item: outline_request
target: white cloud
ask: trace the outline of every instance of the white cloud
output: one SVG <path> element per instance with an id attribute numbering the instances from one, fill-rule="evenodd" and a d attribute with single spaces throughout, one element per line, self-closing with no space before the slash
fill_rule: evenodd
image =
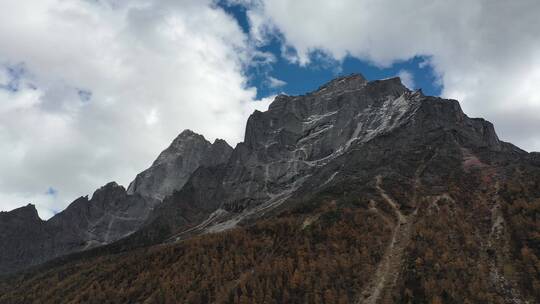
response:
<path id="1" fill-rule="evenodd" d="M 291 57 L 291 61 L 307 64 L 313 51 L 322 51 L 340 60 L 349 55 L 383 66 L 418 55 L 431 56 L 429 63 L 440 77 L 443 88 L 442 96 L 460 99 L 465 112 L 472 116 L 482 116 L 494 122 L 501 138 L 529 150 L 540 150 L 540 135 L 538 131 L 540 123 L 540 99 L 537 87 L 540 77 L 540 2 L 533 0 L 511 1 L 500 0 L 458 1 L 437 1 L 407 0 L 403 1 L 357 0 L 328 1 L 322 0 L 262 0 L 256 4 L 251 4 L 249 14 L 254 26 L 253 36 L 261 40 L 268 36 L 270 31 L 278 32 L 288 47 L 296 50 L 296 56 Z M 511 119 L 522 116 L 526 119 Z"/>
<path id="2" fill-rule="evenodd" d="M 412 90 L 415 88 L 414 76 L 411 72 L 402 69 L 402 70 L 399 71 L 397 76 L 400 77 L 402 83 L 408 88 Z"/>
<path id="3" fill-rule="evenodd" d="M 212 0 L 159 0 L 103 1 L 20 0 L 1 2 L 0 14 L 0 84 L 11 80 L 4 67 L 18 67 L 17 91 L 0 90 L 0 211 L 33 202 L 45 218 L 64 207 L 77 196 L 89 194 L 97 187 L 111 180 L 125 184 L 155 158 L 182 129 L 189 128 L 204 134 L 210 140 L 220 136 L 232 144 L 241 140 L 248 115 L 256 108 L 266 109 L 271 99 L 254 102 L 257 90 L 246 87 L 245 66 L 275 62 L 274 56 L 254 50 L 253 45 L 261 45 L 279 31 L 279 39 L 283 39 L 282 55 L 292 62 L 306 65 L 314 54 L 340 60 L 349 55 L 383 66 L 418 55 L 430 55 L 428 63 L 440 77 L 444 96 L 460 99 L 466 112 L 474 116 L 482 116 L 494 122 L 501 137 L 527 149 L 540 150 L 540 95 L 536 92 L 540 77 L 540 3 L 534 0 L 512 1 L 490 0 L 447 2 L 359 0 L 328 1 L 318 0 L 228 0 L 248 6 L 252 41 L 243 33 L 234 19 L 218 8 Z M 59 191 L 55 196 L 45 195 L 50 186 Z"/>
<path id="4" fill-rule="evenodd" d="M 27 1 L 2 1 L 0 12 L 0 66 L 23 65 L 25 73 L 21 77 L 19 91 L 0 90 L 0 210 L 8 210 L 31 202 L 36 204 L 41 216 L 47 219 L 53 211 L 62 209 L 77 196 L 88 194 L 108 181 L 115 180 L 125 185 L 140 171 L 149 165 L 180 131 L 186 128 L 202 133 L 210 140 L 220 137 L 232 144 L 242 140 L 246 118 L 257 107 L 267 107 L 267 101 L 255 102 L 256 89 L 246 87 L 245 66 L 251 64 L 253 53 L 248 40 L 234 19 L 216 6 L 212 1 L 157 1 L 145 0 L 123 1 L 65 1 L 57 0 Z M 49 186 L 58 189 L 56 196 L 45 195 Z"/>
<path id="5" fill-rule="evenodd" d="M 9 75 L 7 71 L 7 69 L 0 67 L 0 87 L 9 85 L 8 84 L 10 79 Z"/>
<path id="6" fill-rule="evenodd" d="M 268 76 L 267 79 L 267 83 L 268 87 L 273 88 L 278 88 L 286 85 L 287 84 L 285 81 L 275 78 L 271 76 Z"/>
<path id="7" fill-rule="evenodd" d="M 153 125 L 157 123 L 159 119 L 158 116 L 158 112 L 156 108 L 152 108 L 148 114 L 147 114 L 145 118 L 147 125 Z"/>

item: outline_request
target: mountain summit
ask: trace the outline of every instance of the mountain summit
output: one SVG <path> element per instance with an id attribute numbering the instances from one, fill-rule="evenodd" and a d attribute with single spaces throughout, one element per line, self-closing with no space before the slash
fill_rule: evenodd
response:
<path id="1" fill-rule="evenodd" d="M 132 213 L 140 222 L 128 229 L 115 231 L 115 238 L 98 238 L 103 246 L 42 267 L 56 276 L 41 278 L 37 269 L 0 286 L 0 301 L 48 298 L 69 301 L 130 299 L 139 302 L 223 303 L 534 303 L 540 300 L 539 236 L 540 228 L 536 219 L 540 195 L 540 169 L 538 153 L 528 153 L 498 138 L 493 125 L 484 119 L 467 117 L 456 100 L 427 96 L 420 91 L 411 91 L 397 78 L 369 81 L 359 74 L 334 79 L 313 92 L 298 96 L 278 95 L 266 112 L 254 111 L 247 123 L 244 141 L 233 149 L 221 140 L 211 144 L 192 131 L 185 131 L 161 154 L 151 167 L 137 176 L 126 192 L 117 185 L 105 186 L 112 193 L 74 204 L 107 211 L 98 215 L 99 222 L 113 225 L 120 216 L 111 211 L 143 205 L 145 212 Z M 19 241 L 18 228 L 7 227 L 11 236 L 2 240 L 4 248 L 27 248 L 11 245 Z M 110 233 L 93 225 L 79 230 Z M 11 261 L 22 255 L 15 249 L 10 252 Z M 61 214 L 68 215 L 72 205 Z M 103 296 L 92 290 L 103 290 Z M 59 276 L 66 271 L 70 277 Z"/>
<path id="2" fill-rule="evenodd" d="M 352 75 L 333 80 L 312 93 L 301 96 L 278 95 L 266 112 L 255 111 L 248 120 L 244 142 L 238 145 L 232 154 L 225 171 L 221 172 L 218 182 L 211 182 L 216 176 L 205 176 L 204 172 L 196 172 L 191 179 L 203 187 L 186 188 L 165 200 L 156 213 L 160 229 L 164 229 L 164 223 L 171 223 L 165 230 L 171 232 L 179 230 L 179 236 L 183 234 L 182 228 L 186 223 L 186 214 L 177 214 L 174 220 L 169 219 L 175 211 L 188 204 L 195 208 L 210 204 L 207 213 L 213 210 L 204 221 L 188 231 L 213 232 L 229 229 L 244 221 L 262 216 L 289 201 L 306 194 L 321 191 L 337 183 L 364 176 L 374 176 L 395 162 L 400 162 L 409 169 L 399 174 L 406 176 L 412 174 L 425 160 L 411 158 L 433 154 L 443 163 L 456 161 L 464 151 L 493 152 L 507 153 L 513 157 L 526 156 L 525 152 L 515 146 L 499 141 L 492 124 L 482 119 L 469 118 L 462 111 L 457 101 L 425 96 L 420 91 L 412 92 L 403 85 L 399 78 L 368 82 L 360 75 Z M 434 173 L 431 179 L 439 178 L 437 187 L 444 187 L 441 174 L 450 174 L 449 170 L 461 168 L 458 160 L 455 168 L 449 167 L 446 171 Z M 372 171 L 355 172 L 352 176 L 347 176 L 349 170 L 366 166 L 374 167 Z M 207 188 L 203 185 L 216 183 L 217 187 Z M 198 216 L 192 223 L 202 220 Z M 409 162 L 400 161 L 404 156 Z"/>
<path id="3" fill-rule="evenodd" d="M 180 190 L 191 174 L 201 166 L 213 166 L 227 161 L 232 149 L 224 140 L 216 140 L 213 145 L 202 136 L 186 129 L 159 155 L 150 168 L 138 174 L 127 190 L 115 182 L 111 182 L 96 190 L 90 199 L 83 197 L 78 198 L 65 209 L 47 221 L 41 221 L 34 206 L 30 205 L 8 212 L 0 213 L 2 217 L 0 239 L 0 274 L 20 270 L 70 253 L 84 251 L 111 243 L 130 235 L 141 228 L 156 205 L 160 204 L 163 198 L 177 190 Z"/>
<path id="4" fill-rule="evenodd" d="M 129 195 L 136 193 L 160 201 L 173 193 L 173 191 L 181 189 L 192 173 L 201 165 L 210 166 L 226 162 L 232 152 L 232 148 L 223 140 L 216 140 L 213 145 L 205 139 L 202 135 L 197 134 L 190 130 L 185 130 L 175 139 L 168 148 L 161 152 L 150 168 L 140 173 L 130 185 L 127 191 Z"/>

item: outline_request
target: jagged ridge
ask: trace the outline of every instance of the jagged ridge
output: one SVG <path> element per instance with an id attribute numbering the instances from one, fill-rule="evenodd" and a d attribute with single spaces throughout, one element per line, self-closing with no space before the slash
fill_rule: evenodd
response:
<path id="1" fill-rule="evenodd" d="M 532 303 L 540 297 L 533 287 L 540 284 L 534 264 L 539 255 L 536 236 L 539 229 L 531 215 L 540 197 L 540 169 L 535 152 L 530 154 L 498 139 L 492 124 L 482 119 L 470 118 L 463 113 L 457 101 L 425 96 L 419 91 L 410 91 L 396 78 L 368 82 L 358 74 L 335 80 L 313 92 L 302 96 L 279 95 L 266 112 L 255 112 L 248 121 L 244 143 L 238 144 L 226 162 L 212 166 L 201 166 L 193 172 L 180 190 L 165 198 L 152 213 L 145 227 L 121 241 L 84 256 L 108 271 L 106 282 L 121 282 L 125 286 L 145 280 L 137 289 L 106 290 L 109 297 L 120 299 L 128 295 L 141 302 L 162 299 L 179 302 L 317 302 L 323 289 L 325 301 L 332 303 L 332 294 L 339 294 L 341 303 L 352 302 L 374 303 L 413 302 Z M 77 286 L 91 283 L 103 271 L 90 264 L 78 264 L 81 256 L 73 256 L 60 265 L 78 274 L 69 292 L 72 300 L 89 295 L 88 290 L 78 290 Z M 17 284 L 34 290 L 32 297 L 40 297 L 40 286 L 50 286 L 54 279 L 34 278 L 30 281 L 19 279 Z M 157 246 L 149 250 L 130 251 L 136 246 L 186 240 L 177 244 Z M 21 288 L 9 292 L 3 299 L 18 298 Z M 79 275 L 89 266 L 97 275 Z M 317 259 L 321 254 L 328 257 L 323 268 Z M 169 294 L 170 282 L 183 282 Z M 219 265 L 219 271 L 207 272 L 209 265 Z M 151 270 L 140 266 L 148 258 Z M 109 257 L 109 254 L 130 250 L 123 255 Z M 193 253 L 212 252 L 212 257 Z M 67 279 L 59 279 L 62 284 L 70 284 Z M 358 262 L 346 258 L 359 256 Z M 140 258 L 129 258 L 133 252 Z M 64 295 L 58 288 L 52 292 Z M 365 229 L 353 230 L 365 224 Z"/>
<path id="2" fill-rule="evenodd" d="M 182 188 L 189 177 L 199 166 L 213 166 L 226 162 L 233 150 L 225 141 L 217 139 L 212 145 L 203 136 L 186 129 L 174 140 L 170 146 L 159 155 L 150 168 L 137 175 L 127 191 L 121 186 L 112 181 L 94 192 L 91 199 L 86 196 L 78 198 L 63 211 L 57 214 L 47 221 L 40 220 L 34 206 L 31 205 L 2 214 L 3 232 L 0 236 L 0 274 L 7 273 L 26 268 L 74 252 L 82 251 L 109 244 L 132 234 L 144 224 L 155 207 L 165 197 Z"/>

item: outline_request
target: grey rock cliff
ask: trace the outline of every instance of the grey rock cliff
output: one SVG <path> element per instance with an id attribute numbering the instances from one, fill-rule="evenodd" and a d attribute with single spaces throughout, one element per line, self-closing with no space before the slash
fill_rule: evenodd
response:
<path id="1" fill-rule="evenodd" d="M 39 259 L 39 251 L 42 241 L 47 235 L 45 231 L 44 223 L 39 217 L 34 205 L 28 204 L 29 205 L 7 212 L 0 212 L 0 262 L 0 273 L 5 273 L 17 268 L 24 267 L 27 262 Z M 29 245 L 34 247 L 28 249 Z"/>
<path id="2" fill-rule="evenodd" d="M 110 241 L 107 235 L 122 238 L 120 231 L 133 231 L 140 223 L 125 229 L 111 229 L 121 218 L 147 208 L 140 204 L 150 198 L 166 197 L 149 214 L 140 228 L 115 243 L 65 258 L 49 268 L 60 277 L 71 270 L 83 276 L 88 284 L 105 278 L 102 269 L 125 267 L 125 256 L 148 257 L 157 263 L 148 271 L 144 261 L 108 281 L 124 280 L 128 285 L 139 278 L 159 278 L 175 276 L 185 279 L 185 261 L 199 266 L 201 256 L 193 252 L 217 247 L 212 257 L 201 257 L 217 265 L 233 265 L 233 271 L 248 280 L 275 276 L 275 269 L 264 267 L 291 257 L 331 252 L 346 244 L 341 254 L 356 255 L 355 251 L 370 252 L 363 267 L 346 261 L 335 264 L 328 278 L 343 270 L 343 265 L 350 265 L 352 281 L 366 283 L 346 285 L 347 301 L 357 303 L 382 303 L 431 302 L 432 284 L 422 284 L 426 279 L 446 287 L 439 289 L 442 301 L 457 302 L 538 303 L 533 283 L 537 276 L 533 267 L 524 272 L 522 256 L 532 261 L 540 255 L 538 239 L 535 235 L 535 211 L 540 201 L 540 154 L 526 152 L 499 139 L 492 124 L 486 120 L 466 116 L 456 100 L 426 96 L 421 92 L 407 89 L 398 78 L 370 81 L 358 74 L 334 79 L 310 94 L 298 96 L 279 95 L 265 112 L 256 111 L 249 117 L 244 140 L 233 149 L 220 140 L 211 145 L 201 137 L 186 131 L 132 185 L 129 195 L 117 184 L 109 184 L 95 193 L 91 200 L 82 198 L 48 224 L 39 220 L 31 206 L 0 216 L 6 218 L 15 240 L 34 240 L 33 246 L 47 248 L 48 229 L 94 232 L 90 235 L 62 235 L 60 244 L 75 244 L 83 240 Z M 262 252 L 257 261 L 236 267 L 239 252 Z M 19 281 L 6 285 L 5 290 L 18 289 L 18 298 L 26 299 L 24 285 L 30 276 L 21 275 Z M 11 251 L 21 255 L 7 255 L 14 263 L 35 258 L 35 251 L 18 249 Z M 357 239 L 358 231 L 335 228 L 345 224 L 371 223 L 364 231 L 367 235 Z M 199 283 L 206 280 L 208 267 L 187 270 Z M 198 299 L 209 298 L 207 287 L 182 291 L 184 300 L 195 290 Z M 105 264 L 89 273 L 82 265 L 87 258 Z M 481 298 L 454 292 L 461 289 L 486 295 Z M 41 283 L 44 274 L 36 272 L 34 286 L 48 286 Z M 211 236 L 201 236 L 238 227 L 244 227 L 233 232 Z M 195 236 L 193 240 L 166 247 L 163 242 L 178 242 Z M 444 280 L 455 275 L 461 276 L 450 285 Z M 233 291 L 228 287 L 228 295 L 244 291 L 237 285 Z M 150 301 L 156 298 L 147 294 L 140 301 Z M 79 283 L 70 292 L 77 296 Z M 64 288 L 58 288 L 58 296 L 63 297 Z M 67 284 L 72 278 L 67 276 L 62 283 Z M 21 243 L 10 241 L 15 249 Z M 121 291 L 117 298 L 126 299 Z"/>
<path id="3" fill-rule="evenodd" d="M 200 166 L 211 166 L 226 162 L 230 156 L 232 149 L 224 140 L 217 140 L 212 144 L 206 140 L 203 136 L 195 133 L 190 130 L 185 130 L 173 141 L 169 147 L 162 152 L 154 162 L 151 167 L 140 173 L 130 185 L 127 190 L 129 194 L 137 193 L 145 197 L 149 197 L 159 201 L 163 200 L 167 196 L 171 194 L 176 190 L 180 190 L 193 172 Z"/>
<path id="4" fill-rule="evenodd" d="M 111 182 L 95 191 L 90 201 L 87 197 L 82 197 L 73 202 L 70 206 L 50 219 L 46 224 L 58 231 L 56 238 L 56 244 L 63 244 L 56 256 L 69 252 L 82 250 L 109 243 L 131 234 L 141 226 L 151 210 L 152 203 L 138 195 L 128 195 L 123 187 Z"/>
<path id="5" fill-rule="evenodd" d="M 56 257 L 110 243 L 134 232 L 143 224 L 153 205 L 139 195 L 127 195 L 125 189 L 113 182 L 106 185 L 96 191 L 90 200 L 86 197 L 80 197 L 72 203 L 64 210 L 47 221 L 43 221 L 39 218 L 34 206 L 30 205 L 8 212 L 0 213 L 0 273 L 7 273 L 31 266 L 39 264 Z"/>
<path id="6" fill-rule="evenodd" d="M 47 221 L 41 221 L 34 206 L 30 205 L 8 212 L 0 212 L 0 273 L 8 273 L 36 265 L 67 254 L 86 250 L 111 243 L 130 235 L 139 229 L 146 221 L 149 215 L 162 199 L 183 187 L 190 175 L 199 167 L 214 166 L 227 162 L 233 149 L 224 141 L 218 139 L 212 144 L 196 133 L 186 130 L 179 135 L 166 150 L 164 150 L 149 168 L 138 175 L 127 190 L 114 182 L 109 183 L 94 192 L 90 200 L 87 196 L 76 199 L 64 210 Z"/>
<path id="7" fill-rule="evenodd" d="M 161 224 L 160 229 L 174 234 L 173 239 L 179 239 L 191 234 L 221 231 L 270 213 L 280 208 L 287 208 L 287 203 L 318 193 L 343 181 L 348 173 L 348 179 L 356 180 L 366 178 L 370 182 L 378 171 L 386 168 L 401 175 L 410 174 L 437 148 L 432 146 L 440 143 L 445 147 L 436 153 L 441 166 L 449 166 L 439 172 L 433 172 L 430 181 L 434 184 L 443 179 L 442 175 L 461 168 L 461 153 L 504 153 L 523 156 L 525 152 L 498 139 L 492 124 L 482 119 L 470 118 L 463 113 L 457 101 L 425 96 L 419 91 L 409 91 L 398 78 L 368 81 L 362 75 L 351 75 L 333 80 L 312 93 L 299 96 L 278 95 L 266 112 L 255 111 L 248 119 L 244 142 L 237 145 L 228 162 L 220 172 L 220 181 L 214 182 L 215 175 L 195 174 L 196 179 L 187 182 L 191 190 L 180 192 L 170 197 L 154 215 L 155 222 L 168 223 L 165 230 Z M 170 209 L 178 210 L 189 205 L 192 216 L 182 217 L 177 214 L 172 219 Z M 215 187 L 195 187 L 201 185 L 215 184 Z M 207 208 L 210 200 L 213 208 Z M 143 229 L 151 229 L 152 225 Z M 443 187 L 442 183 L 435 186 Z"/>
<path id="8" fill-rule="evenodd" d="M 482 119 L 470 118 L 463 113 L 457 101 L 427 96 L 421 92 L 408 90 L 398 78 L 368 81 L 361 75 L 355 74 L 333 80 L 311 93 L 299 96 L 278 95 L 266 112 L 255 111 L 248 120 L 244 140 L 233 149 L 222 140 L 217 140 L 212 144 L 199 135 L 187 130 L 181 133 L 166 150 L 161 153 L 152 166 L 138 175 L 126 191 L 116 184 L 109 184 L 94 193 L 92 199 L 80 198 L 62 212 L 45 223 L 34 219 L 26 231 L 34 231 L 32 238 L 19 234 L 17 228 L 9 228 L 0 249 L 8 248 L 0 263 L 2 269 L 15 270 L 25 265 L 40 263 L 53 257 L 110 243 L 122 238 L 127 247 L 186 238 L 195 234 L 222 231 L 264 217 L 330 191 L 343 195 L 355 193 L 359 196 L 369 196 L 369 192 L 361 192 L 379 176 L 396 185 L 422 184 L 437 196 L 446 189 L 448 178 L 487 164 L 508 163 L 523 159 L 533 163 L 538 163 L 538 156 L 527 153 L 512 145 L 499 140 L 492 124 Z M 402 196 L 404 211 L 417 207 L 410 190 L 390 194 Z M 15 260 L 22 263 L 12 266 L 9 261 Z M 20 246 L 13 246 L 18 239 Z"/>

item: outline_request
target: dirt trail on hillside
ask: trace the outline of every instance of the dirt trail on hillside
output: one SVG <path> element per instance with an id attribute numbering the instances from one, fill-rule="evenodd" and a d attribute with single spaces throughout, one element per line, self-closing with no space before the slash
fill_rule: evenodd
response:
<path id="1" fill-rule="evenodd" d="M 391 292 L 400 274 L 404 252 L 410 239 L 411 234 L 412 218 L 415 216 L 416 212 L 408 216 L 404 215 L 400 210 L 399 206 L 386 192 L 382 187 L 382 176 L 376 176 L 376 188 L 379 194 L 391 207 L 396 215 L 397 221 L 393 230 L 392 238 L 376 271 L 373 277 L 361 294 L 357 304 L 393 303 L 391 296 Z"/>

